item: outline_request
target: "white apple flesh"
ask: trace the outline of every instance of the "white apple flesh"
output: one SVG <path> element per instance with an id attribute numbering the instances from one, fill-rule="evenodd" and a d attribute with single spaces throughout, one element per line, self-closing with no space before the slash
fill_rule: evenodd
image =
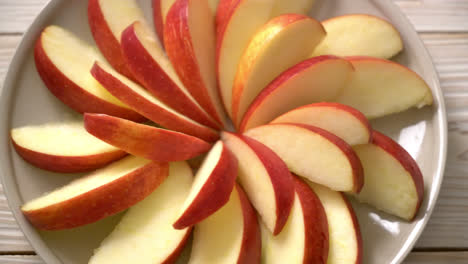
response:
<path id="1" fill-rule="evenodd" d="M 95 251 L 88 264 L 125 264 L 133 262 L 141 264 L 152 264 L 156 263 L 167 264 L 174 263 L 184 247 L 189 238 L 192 229 L 188 228 L 181 230 L 176 230 L 171 226 L 179 210 L 178 206 L 182 203 L 189 193 L 193 179 L 192 171 L 186 162 L 175 162 L 169 164 L 169 175 L 165 181 L 152 193 L 141 202 L 129 209 L 112 232 L 102 241 L 100 245 Z"/>

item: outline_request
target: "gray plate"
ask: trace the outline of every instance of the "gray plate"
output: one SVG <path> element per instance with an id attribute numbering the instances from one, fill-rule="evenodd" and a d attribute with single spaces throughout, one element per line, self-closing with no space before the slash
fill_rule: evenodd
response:
<path id="1" fill-rule="evenodd" d="M 21 160 L 9 143 L 9 130 L 14 127 L 81 118 L 51 94 L 41 81 L 35 69 L 33 58 L 33 45 L 42 28 L 50 24 L 56 24 L 67 28 L 86 40 L 92 41 L 87 21 L 86 1 L 67 1 L 51 0 L 36 19 L 24 36 L 11 63 L 5 82 L 1 100 L 2 104 L 0 138 L 2 178 L 5 192 L 12 210 L 21 228 L 39 255 L 48 263 L 86 263 L 93 251 L 118 221 L 119 216 L 115 216 L 91 225 L 67 231 L 51 232 L 38 232 L 29 224 L 20 212 L 20 204 L 64 184 L 81 175 L 61 175 L 40 170 Z M 358 215 L 364 242 L 364 263 L 400 263 L 412 248 L 427 222 L 435 205 L 442 179 L 446 153 L 446 119 L 443 99 L 437 75 L 429 55 L 414 29 L 396 6 L 389 0 L 318 0 L 311 16 L 320 19 L 350 13 L 366 13 L 386 17 L 401 31 L 406 50 L 395 59 L 414 70 L 422 76 L 432 88 L 435 100 L 434 106 L 390 116 L 373 122 L 374 127 L 388 134 L 404 146 L 417 161 L 423 171 L 425 182 L 425 197 L 419 214 L 414 222 L 407 223 L 363 205 L 352 203 Z M 140 0 L 149 19 L 151 11 L 149 0 Z"/>

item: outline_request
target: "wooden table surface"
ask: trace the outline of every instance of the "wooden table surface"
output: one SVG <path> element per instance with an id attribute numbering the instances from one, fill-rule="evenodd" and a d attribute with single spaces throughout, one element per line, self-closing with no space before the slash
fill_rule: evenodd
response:
<path id="1" fill-rule="evenodd" d="M 468 264 L 468 258 L 468 0 L 393 0 L 409 18 L 419 33 L 433 57 L 439 74 L 447 106 L 449 128 L 448 157 L 444 180 L 439 199 L 432 217 L 422 236 L 417 243 L 413 251 L 406 260 L 404 264 Z M 0 0 L 0 84 L 2 83 L 11 59 L 23 33 L 38 13 L 47 0 Z M 34 252 L 17 225 L 8 206 L 0 184 L 0 263 L 33 263 L 38 264 L 43 262 Z"/>

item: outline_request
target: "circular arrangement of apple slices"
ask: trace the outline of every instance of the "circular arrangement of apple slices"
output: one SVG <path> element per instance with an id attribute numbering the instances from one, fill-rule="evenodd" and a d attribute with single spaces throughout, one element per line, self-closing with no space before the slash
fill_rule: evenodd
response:
<path id="1" fill-rule="evenodd" d="M 33 226 L 46 230 L 66 229 L 88 224 L 129 209 L 114 230 L 95 252 L 88 263 L 174 263 L 193 233 L 193 242 L 189 263 L 331 263 L 361 263 L 362 244 L 359 224 L 347 196 L 409 221 L 415 218 L 423 197 L 424 187 L 422 175 L 415 160 L 395 141 L 372 128 L 368 120 L 399 112 L 432 104 L 431 90 L 421 77 L 408 68 L 388 60 L 404 48 L 398 32 L 389 22 L 370 15 L 347 15 L 320 22 L 306 15 L 312 7 L 314 0 L 289 1 L 275 0 L 153 0 L 155 33 L 135 0 L 88 0 L 89 25 L 98 49 L 59 26 L 47 26 L 38 38 L 34 52 L 37 70 L 48 89 L 65 104 L 84 115 L 82 122 L 23 127 L 11 130 L 11 139 L 18 154 L 30 163 L 42 169 L 66 173 L 95 171 L 52 192 L 23 204 L 22 211 Z"/>

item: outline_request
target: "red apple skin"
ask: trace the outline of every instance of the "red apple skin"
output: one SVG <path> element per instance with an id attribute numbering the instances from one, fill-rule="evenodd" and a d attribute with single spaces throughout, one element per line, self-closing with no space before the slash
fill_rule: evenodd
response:
<path id="1" fill-rule="evenodd" d="M 167 54 L 171 61 L 179 77 L 192 95 L 207 112 L 212 117 L 219 123 L 223 124 L 213 104 L 207 91 L 200 71 L 200 67 L 194 55 L 195 53 L 191 37 L 191 33 L 189 29 L 189 10 L 190 0 L 178 0 L 172 6 L 166 17 L 166 22 L 164 26 L 164 40 Z"/>
<path id="2" fill-rule="evenodd" d="M 121 45 L 125 60 L 129 68 L 136 80 L 144 86 L 150 93 L 175 110 L 188 117 L 202 124 L 218 130 L 221 126 L 218 124 L 180 89 L 153 58 L 140 41 L 138 36 L 135 30 L 135 26 L 141 22 L 136 22 L 122 32 L 122 38 Z"/>
<path id="3" fill-rule="evenodd" d="M 238 134 L 231 134 L 232 135 L 237 136 L 249 146 L 257 155 L 257 156 L 263 164 L 270 177 L 276 196 L 276 202 L 277 206 L 276 210 L 277 220 L 273 233 L 273 235 L 279 234 L 288 220 L 290 212 L 294 202 L 294 186 L 293 177 L 289 171 L 288 167 L 284 163 L 279 156 L 266 146 L 256 140 L 249 137 Z"/>
<path id="4" fill-rule="evenodd" d="M 92 75 L 113 95 L 142 115 L 154 122 L 169 129 L 177 131 L 197 137 L 209 142 L 215 142 L 219 137 L 216 131 L 210 128 L 190 122 L 174 114 L 167 111 L 161 107 L 155 105 L 135 92 L 115 77 L 110 74 L 96 64 L 95 64 L 91 71 Z"/>
<path id="5" fill-rule="evenodd" d="M 41 36 L 35 44 L 34 54 L 35 64 L 38 72 L 41 78 L 51 93 L 72 109 L 80 113 L 90 112 L 95 113 L 103 113 L 139 122 L 145 121 L 144 117 L 130 109 L 119 106 L 106 101 L 88 92 L 73 82 L 58 69 L 49 58 L 42 45 Z"/>
<path id="6" fill-rule="evenodd" d="M 176 263 L 176 262 L 183 251 L 185 247 L 191 236 L 193 228 L 191 227 L 190 227 L 185 236 L 180 242 L 178 246 L 167 258 L 167 259 L 160 263 L 163 264 L 172 264 Z"/>
<path id="7" fill-rule="evenodd" d="M 354 193 L 359 193 L 361 190 L 364 184 L 363 168 L 360 160 L 350 145 L 340 138 L 333 134 L 327 131 L 317 127 L 308 125 L 293 123 L 289 124 L 307 129 L 326 138 L 337 145 L 346 155 L 352 167 L 354 184 L 355 188 L 351 191 Z"/>
<path id="8" fill-rule="evenodd" d="M 154 0 L 152 1 L 153 15 L 153 20 L 156 33 L 160 41 L 161 45 L 164 45 L 164 24 L 162 16 L 161 1 L 162 0 Z"/>
<path id="9" fill-rule="evenodd" d="M 229 201 L 230 195 L 234 187 L 238 169 L 238 161 L 232 152 L 223 144 L 223 148 L 219 162 L 214 169 L 206 182 L 192 202 L 179 218 L 175 222 L 172 226 L 176 229 L 183 229 L 192 226 L 206 218 L 215 212 Z"/>
<path id="10" fill-rule="evenodd" d="M 165 179 L 168 175 L 169 171 L 169 167 L 168 163 L 162 163 L 152 162 L 126 175 L 86 193 L 80 195 L 72 198 L 40 209 L 22 212 L 32 225 L 39 229 L 46 230 L 55 230 L 68 229 L 92 223 L 109 216 L 113 215 L 126 209 L 140 201 L 153 192 Z"/>
<path id="11" fill-rule="evenodd" d="M 302 180 L 298 177 L 294 177 L 294 181 L 296 192 L 299 198 L 303 214 L 306 233 L 305 234 L 305 244 L 303 264 L 312 263 L 323 264 L 327 263 L 329 247 L 329 241 L 328 222 L 325 210 L 324 209 L 320 200 L 312 189 Z"/>
<path id="12" fill-rule="evenodd" d="M 104 56 L 107 60 L 117 71 L 131 79 L 134 80 L 132 75 L 127 66 L 123 57 L 119 40 L 115 37 L 105 19 L 100 6 L 99 0 L 88 0 L 88 20 L 91 31 L 94 39 L 98 47 Z"/>
<path id="13" fill-rule="evenodd" d="M 342 193 L 339 194 L 342 196 L 343 200 L 346 204 L 350 213 L 350 215 L 352 218 L 354 228 L 356 236 L 357 242 L 357 250 L 358 250 L 355 264 L 360 264 L 362 263 L 363 251 L 363 245 L 361 232 L 359 223 L 353 208 L 347 197 Z"/>
<path id="14" fill-rule="evenodd" d="M 136 123 L 126 120 L 102 114 L 84 114 L 84 121 L 85 129 L 91 134 L 98 138 L 131 154 L 155 161 L 164 162 L 183 161 L 200 155 L 209 151 L 211 147 L 211 144 L 192 136 L 177 132 Z"/>
<path id="15" fill-rule="evenodd" d="M 372 143 L 378 146 L 388 153 L 393 157 L 399 161 L 400 163 L 411 176 L 415 185 L 418 197 L 418 201 L 413 218 L 409 221 L 411 221 L 415 218 L 418 211 L 422 203 L 424 194 L 424 181 L 423 176 L 417 163 L 416 162 L 407 151 L 391 138 L 379 132 L 374 130 L 372 133 Z"/>
<path id="16" fill-rule="evenodd" d="M 242 243 L 240 251 L 241 253 L 237 262 L 237 264 L 259 264 L 261 260 L 261 234 L 260 230 L 257 216 L 255 211 L 242 188 L 237 184 L 235 184 L 235 188 L 237 189 L 243 213 L 244 225 L 244 234 Z"/>
<path id="17" fill-rule="evenodd" d="M 119 160 L 127 155 L 127 153 L 121 150 L 117 150 L 93 155 L 79 156 L 66 156 L 52 155 L 31 150 L 23 147 L 19 145 L 11 138 L 12 143 L 17 153 L 26 161 L 39 168 L 50 171 L 61 173 L 69 173 L 88 172 L 103 167 L 111 162 Z"/>
<path id="18" fill-rule="evenodd" d="M 251 104 L 245 114 L 239 127 L 239 131 L 243 132 L 249 129 L 248 125 L 250 119 L 252 115 L 254 115 L 256 110 L 261 106 L 265 99 L 277 90 L 282 88 L 284 83 L 288 82 L 290 79 L 295 77 L 296 75 L 318 63 L 332 59 L 339 59 L 339 57 L 331 55 L 324 55 L 322 56 L 314 57 L 299 63 L 282 73 L 265 88 L 261 92 L 255 99 Z"/>

